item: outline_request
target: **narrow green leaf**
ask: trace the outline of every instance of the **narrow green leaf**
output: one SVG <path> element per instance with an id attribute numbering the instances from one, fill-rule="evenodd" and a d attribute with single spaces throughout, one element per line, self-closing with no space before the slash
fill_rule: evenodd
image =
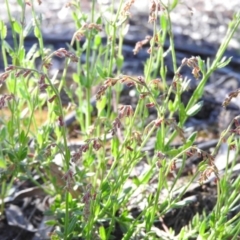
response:
<path id="1" fill-rule="evenodd" d="M 101 68 L 98 64 L 96 67 L 96 69 L 101 78 L 105 78 L 106 77 L 104 71 L 102 70 L 102 66 Z"/>
<path id="2" fill-rule="evenodd" d="M 76 216 L 73 216 L 71 219 L 71 221 L 68 225 L 68 226 L 67 230 L 68 234 L 72 233 L 75 227 L 78 220 Z"/>
<path id="3" fill-rule="evenodd" d="M 19 142 L 22 144 L 20 145 L 24 145 L 27 144 L 28 140 L 27 142 L 27 138 L 24 130 L 22 130 L 19 136 Z"/>
<path id="4" fill-rule="evenodd" d="M 0 21 L 0 25 L 1 39 L 5 39 L 7 35 L 7 28 L 3 21 Z"/>
<path id="5" fill-rule="evenodd" d="M 198 61 L 198 65 L 200 69 L 200 70 L 204 75 L 206 72 L 205 61 L 203 60 L 199 57 L 197 57 Z"/>
<path id="6" fill-rule="evenodd" d="M 80 78 L 78 74 L 77 73 L 73 73 L 72 76 L 73 81 L 77 83 L 78 85 L 80 81 Z"/>
<path id="7" fill-rule="evenodd" d="M 41 33 L 38 27 L 36 25 L 34 28 L 34 34 L 36 38 L 40 38 L 41 37 Z"/>
<path id="8" fill-rule="evenodd" d="M 0 140 L 1 142 L 5 140 L 7 136 L 7 131 L 6 126 L 2 126 L 0 130 Z"/>
<path id="9" fill-rule="evenodd" d="M 14 52 L 11 46 L 10 46 L 4 39 L 2 43 L 3 45 L 3 46 L 7 52 L 8 53 L 12 56 L 13 52 Z"/>
<path id="10" fill-rule="evenodd" d="M 33 25 L 32 21 L 29 21 L 25 28 L 24 29 L 23 34 L 24 38 L 29 35 L 29 34 L 33 29 Z"/>
<path id="11" fill-rule="evenodd" d="M 57 224 L 57 221 L 55 220 L 49 220 L 45 221 L 45 224 L 48 226 L 53 226 Z"/>
<path id="12" fill-rule="evenodd" d="M 99 235 L 100 233 L 101 240 L 106 240 L 107 238 L 105 228 L 102 226 L 100 226 L 99 231 Z"/>
<path id="13" fill-rule="evenodd" d="M 119 70 L 120 69 L 121 69 L 123 65 L 124 59 L 123 55 L 119 55 L 121 56 L 118 56 L 116 60 L 116 64 Z"/>
<path id="14" fill-rule="evenodd" d="M 101 45 L 102 43 L 102 39 L 100 35 L 95 35 L 94 42 L 94 46 L 97 47 Z"/>
<path id="15" fill-rule="evenodd" d="M 23 5 L 23 1 L 21 0 L 17 0 L 18 4 L 22 7 L 25 7 Z"/>
<path id="16" fill-rule="evenodd" d="M 157 131 L 156 138 L 155 149 L 158 150 L 162 151 L 164 147 L 164 136 L 162 136 L 162 132 L 161 129 L 158 129 Z"/>
<path id="17" fill-rule="evenodd" d="M 173 0 L 172 4 L 171 5 L 171 9 L 170 7 L 171 11 L 177 6 L 178 2 L 178 0 Z"/>
<path id="18" fill-rule="evenodd" d="M 20 25 L 21 24 L 16 21 L 14 21 L 13 24 L 13 29 L 16 33 L 20 34 L 22 30 L 22 26 Z"/>
<path id="19" fill-rule="evenodd" d="M 198 132 L 197 131 L 193 132 L 188 138 L 187 141 L 190 141 L 192 144 L 194 142 L 197 136 Z"/>
<path id="20" fill-rule="evenodd" d="M 104 94 L 104 96 L 102 96 L 101 100 L 97 101 L 97 102 L 96 106 L 100 114 L 106 106 L 107 102 L 107 98 Z"/>
<path id="21" fill-rule="evenodd" d="M 204 101 L 201 101 L 197 103 L 192 107 L 188 110 L 186 114 L 189 116 L 193 116 L 200 111 L 203 105 Z"/>
<path id="22" fill-rule="evenodd" d="M 174 112 L 174 108 L 172 100 L 169 100 L 168 103 L 168 108 L 170 112 Z"/>
<path id="23" fill-rule="evenodd" d="M 37 43 L 33 44 L 31 48 L 29 50 L 26 55 L 26 60 L 28 60 L 29 61 L 32 57 L 33 59 L 33 57 L 37 50 L 37 44 L 35 44 Z"/>
<path id="24" fill-rule="evenodd" d="M 0 158 L 0 170 L 1 168 L 4 169 L 6 168 L 6 163 L 4 159 Z"/>
<path id="25" fill-rule="evenodd" d="M 225 59 L 222 60 L 217 66 L 217 68 L 222 68 L 229 64 L 232 58 L 233 57 L 229 57 L 225 62 Z"/>
<path id="26" fill-rule="evenodd" d="M 23 63 L 25 56 L 25 50 L 24 46 L 22 47 L 21 48 L 18 53 L 18 59 L 20 64 Z"/>
<path id="27" fill-rule="evenodd" d="M 141 184 L 147 184 L 152 176 L 153 171 L 152 167 L 151 170 L 150 168 L 148 172 L 147 172 L 141 177 L 140 177 L 139 181 L 140 179 Z"/>
<path id="28" fill-rule="evenodd" d="M 161 15 L 160 20 L 162 30 L 165 30 L 166 32 L 167 28 L 167 23 L 168 23 L 165 15 L 163 15 L 165 14 Z"/>
<path id="29" fill-rule="evenodd" d="M 138 188 L 141 184 L 141 183 L 139 179 L 137 178 L 139 177 L 134 177 L 133 176 L 132 181 Z"/>
<path id="30" fill-rule="evenodd" d="M 26 147 L 22 147 L 22 149 L 21 147 L 17 153 L 18 160 L 20 161 L 24 160 L 27 156 L 28 148 Z"/>
<path id="31" fill-rule="evenodd" d="M 118 148 L 119 150 L 119 144 L 120 146 L 119 139 L 118 138 L 114 137 L 111 144 L 111 149 L 113 157 L 117 158 L 117 157 L 119 153 Z"/>
<path id="32" fill-rule="evenodd" d="M 183 124 L 186 116 L 185 109 L 185 107 L 183 103 L 178 104 L 179 106 L 179 119 L 181 126 Z"/>
<path id="33" fill-rule="evenodd" d="M 65 238 L 63 233 L 57 230 L 55 231 L 60 238 L 60 239 L 64 239 Z"/>

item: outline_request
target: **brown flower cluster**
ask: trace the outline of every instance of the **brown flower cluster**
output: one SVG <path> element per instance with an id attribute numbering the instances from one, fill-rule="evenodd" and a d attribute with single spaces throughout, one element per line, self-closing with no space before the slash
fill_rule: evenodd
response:
<path id="1" fill-rule="evenodd" d="M 0 85 L 4 83 L 5 81 L 13 71 L 17 71 L 15 73 L 15 77 L 24 76 L 22 77 L 26 77 L 33 71 L 30 69 L 19 69 L 17 66 L 11 65 L 5 68 L 5 72 L 1 74 L 0 75 Z"/>
<path id="2" fill-rule="evenodd" d="M 182 60 L 182 64 L 181 66 L 187 65 L 188 67 L 192 68 L 192 72 L 193 76 L 197 79 L 199 79 L 200 75 L 200 68 L 198 66 L 198 59 L 196 57 L 192 56 L 191 58 L 185 58 Z"/>
<path id="3" fill-rule="evenodd" d="M 2 85 L 8 77 L 10 73 L 11 72 L 5 72 L 1 74 L 0 75 L 0 86 L 2 86 Z"/>
<path id="4" fill-rule="evenodd" d="M 122 126 L 120 119 L 118 117 L 113 121 L 112 126 L 112 128 L 110 132 L 112 135 L 113 137 L 116 133 L 118 128 L 119 130 Z"/>
<path id="5" fill-rule="evenodd" d="M 45 75 L 42 74 L 40 77 L 39 81 L 38 82 L 38 86 L 40 90 L 40 92 L 45 92 L 45 91 L 49 85 L 50 84 L 46 84 L 45 81 Z"/>
<path id="6" fill-rule="evenodd" d="M 235 128 L 229 131 L 231 133 L 233 133 L 237 135 L 240 135 L 240 124 L 238 120 L 239 117 L 235 117 L 234 120 L 234 122 Z"/>
<path id="7" fill-rule="evenodd" d="M 128 0 L 125 4 L 122 10 L 121 15 L 124 16 L 129 16 L 130 15 L 129 11 L 132 5 L 134 4 L 135 0 Z"/>
<path id="8" fill-rule="evenodd" d="M 99 32 L 103 31 L 102 30 L 102 26 L 98 24 L 92 23 L 88 23 L 90 24 L 85 24 L 74 34 L 74 38 L 79 41 L 83 40 L 81 39 L 85 37 L 85 33 L 90 30 L 94 30 L 94 29 Z"/>
<path id="9" fill-rule="evenodd" d="M 114 121 L 113 120 L 112 126 L 112 130 L 111 128 L 110 132 L 112 135 L 113 137 L 116 134 L 117 130 L 121 128 L 122 127 L 121 120 L 122 119 L 125 117 L 129 117 L 133 116 L 134 113 L 131 105 L 123 105 L 119 107 L 118 115 Z"/>
<path id="10" fill-rule="evenodd" d="M 64 175 L 62 178 L 65 182 L 66 183 L 65 188 L 68 192 L 69 191 L 73 188 L 74 181 L 75 183 L 74 178 L 74 173 L 70 168 Z"/>
<path id="11" fill-rule="evenodd" d="M 148 22 L 151 23 L 155 22 L 157 18 L 158 12 L 163 11 L 166 9 L 162 6 L 161 5 L 158 0 L 150 0 L 149 9 L 150 13 L 149 14 L 149 18 Z"/>
<path id="12" fill-rule="evenodd" d="M 145 45 L 149 43 L 152 37 L 150 36 L 146 36 L 145 39 L 137 42 L 134 49 L 133 50 L 134 55 L 135 55 L 142 49 L 143 45 Z"/>
<path id="13" fill-rule="evenodd" d="M 240 92 L 240 89 L 237 89 L 237 90 L 230 93 L 228 95 L 225 99 L 222 105 L 223 107 L 227 107 L 233 98 L 236 98 Z"/>
<path id="14" fill-rule="evenodd" d="M 92 200 L 93 202 L 96 198 L 96 194 L 93 190 L 93 188 L 92 184 L 90 184 L 86 187 L 86 191 L 84 195 L 82 200 L 85 205 L 84 204 L 83 214 L 84 220 L 87 222 L 88 221 L 91 214 L 91 206 Z"/>
<path id="15" fill-rule="evenodd" d="M 117 82 L 118 80 L 117 79 L 109 78 L 108 78 L 99 89 L 96 95 L 96 100 L 101 100 L 101 98 L 105 93 L 108 88 L 114 86 Z"/>
<path id="16" fill-rule="evenodd" d="M 98 138 L 92 138 L 94 139 L 89 139 L 82 145 L 80 147 L 76 152 L 72 154 L 71 158 L 71 162 L 75 163 L 80 160 L 81 160 L 83 153 L 87 152 L 88 148 L 89 149 L 91 143 L 93 148 L 96 151 L 98 151 L 103 145 L 102 141 Z"/>
<path id="17" fill-rule="evenodd" d="M 192 156 L 196 154 L 197 154 L 197 156 L 202 158 L 203 160 L 203 161 L 207 162 L 207 166 L 202 172 L 199 179 L 199 183 L 202 184 L 210 177 L 213 172 L 216 177 L 218 181 L 219 179 L 219 173 L 217 168 L 214 162 L 215 157 L 212 155 L 206 152 L 195 147 L 192 147 L 187 153 L 188 156 Z"/>
<path id="18" fill-rule="evenodd" d="M 8 102 L 14 98 L 14 95 L 12 94 L 5 94 L 1 97 L 0 98 L 0 109 L 1 109 L 6 106 L 7 102 Z"/>
<path id="19" fill-rule="evenodd" d="M 112 130 L 111 128 L 110 132 L 112 135 L 113 137 L 116 134 L 117 130 L 121 128 L 121 126 L 122 128 L 121 119 L 125 117 L 129 117 L 133 115 L 134 113 L 131 105 L 123 105 L 119 107 L 118 115 L 114 121 L 113 120 L 112 126 Z"/>
<path id="20" fill-rule="evenodd" d="M 65 57 L 68 58 L 73 62 L 78 62 L 79 60 L 79 58 L 73 53 L 69 51 L 68 52 L 65 48 L 61 48 L 57 50 L 54 52 L 54 55 L 59 57 L 61 58 Z"/>
<path id="21" fill-rule="evenodd" d="M 118 110 L 119 110 L 118 114 L 118 118 L 121 119 L 125 117 L 128 117 L 133 116 L 133 110 L 131 105 L 124 105 L 120 106 Z"/>

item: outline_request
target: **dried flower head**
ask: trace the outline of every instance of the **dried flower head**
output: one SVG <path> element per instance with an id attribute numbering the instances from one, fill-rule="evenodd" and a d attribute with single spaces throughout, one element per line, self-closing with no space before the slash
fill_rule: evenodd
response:
<path id="1" fill-rule="evenodd" d="M 94 139 L 93 140 L 93 148 L 96 152 L 97 151 L 102 147 L 102 141 L 98 138 Z"/>
<path id="2" fill-rule="evenodd" d="M 8 95 L 10 94 L 4 94 L 0 99 L 0 109 L 1 109 L 6 106 L 7 102 L 8 102 L 14 98 L 14 95 L 12 94 Z"/>
<path id="3" fill-rule="evenodd" d="M 44 91 L 48 88 L 49 84 L 44 84 L 46 83 L 39 85 L 40 92 L 46 92 Z"/>
<path id="4" fill-rule="evenodd" d="M 153 108 L 155 105 L 155 103 L 151 102 L 152 103 L 147 103 L 145 106 L 148 108 Z"/>
<path id="5" fill-rule="evenodd" d="M 155 22 L 157 18 L 158 13 L 159 11 L 163 11 L 165 10 L 163 6 L 162 7 L 158 0 L 150 0 L 149 5 L 149 12 L 150 10 L 149 17 L 149 21 L 147 22 L 151 23 Z"/>
<path id="6" fill-rule="evenodd" d="M 200 68 L 198 66 L 198 59 L 196 57 L 192 56 L 191 58 L 184 58 L 182 61 L 181 67 L 182 66 L 187 65 L 189 67 L 193 69 L 192 72 L 193 76 L 197 79 L 199 79 L 200 75 Z"/>
<path id="7" fill-rule="evenodd" d="M 159 78 L 151 80 L 150 84 L 153 89 L 156 90 L 163 90 L 164 88 L 163 84 L 161 80 L 162 79 L 157 79 Z"/>
<path id="8" fill-rule="evenodd" d="M 92 184 L 88 184 L 90 185 L 86 186 L 86 190 L 83 196 L 82 200 L 85 205 L 84 206 L 83 212 L 83 216 L 86 222 L 87 220 L 88 222 L 89 217 L 91 213 L 91 206 L 92 200 L 93 202 L 96 198 L 96 193 L 93 188 Z"/>
<path id="9" fill-rule="evenodd" d="M 121 15 L 126 16 L 130 15 L 129 11 L 132 5 L 134 4 L 135 0 L 128 0 L 125 4 L 122 10 Z"/>
<path id="10" fill-rule="evenodd" d="M 65 48 L 61 48 L 57 50 L 54 52 L 55 55 L 61 58 L 66 57 L 68 52 L 67 51 Z"/>
<path id="11" fill-rule="evenodd" d="M 93 23 L 89 23 L 91 24 L 88 24 L 87 29 L 91 30 L 94 29 L 98 31 L 99 32 L 103 31 L 102 30 L 102 26 L 98 24 Z"/>
<path id="12" fill-rule="evenodd" d="M 235 128 L 229 131 L 231 133 L 233 133 L 237 135 L 240 135 L 240 125 L 238 119 L 240 117 L 236 117 L 235 116 L 234 121 Z"/>
<path id="13" fill-rule="evenodd" d="M 99 89 L 96 95 L 96 100 L 101 100 L 101 98 L 105 93 L 108 88 L 114 86 L 117 82 L 118 80 L 112 78 L 108 78 L 104 83 Z"/>
<path id="14" fill-rule="evenodd" d="M 27 0 L 25 1 L 26 5 L 27 5 L 31 7 L 32 6 L 30 2 L 30 1 Z"/>
<path id="15" fill-rule="evenodd" d="M 120 119 L 125 117 L 129 117 L 133 115 L 133 110 L 131 105 L 124 105 L 119 107 L 118 118 Z"/>
<path id="16" fill-rule="evenodd" d="M 73 53 L 69 53 L 68 57 L 69 57 L 72 62 L 78 62 L 79 60 L 79 58 Z"/>
<path id="17" fill-rule="evenodd" d="M 43 67 L 47 68 L 45 69 L 50 69 L 52 65 L 51 61 L 50 63 L 50 58 L 49 60 L 43 62 Z"/>
<path id="18" fill-rule="evenodd" d="M 0 80 L 1 84 L 8 78 L 9 74 L 9 72 L 5 72 L 5 73 L 0 74 Z"/>
<path id="19" fill-rule="evenodd" d="M 165 119 L 160 118 L 156 120 L 155 121 L 155 126 L 158 127 L 161 125 L 164 120 Z"/>
<path id="20" fill-rule="evenodd" d="M 10 65 L 4 69 L 6 70 L 4 71 L 11 71 L 16 69 L 16 66 L 12 65 Z"/>
<path id="21" fill-rule="evenodd" d="M 73 170 L 69 169 L 64 175 L 62 178 L 66 183 L 65 188 L 67 191 L 71 190 L 73 186 L 74 180 L 74 174 Z"/>
<path id="22" fill-rule="evenodd" d="M 142 49 L 143 45 L 144 45 L 148 44 L 152 37 L 150 36 L 146 36 L 144 40 L 140 41 L 137 42 L 134 49 L 133 50 L 134 55 L 135 55 Z"/>
<path id="23" fill-rule="evenodd" d="M 64 125 L 64 121 L 62 116 L 59 116 L 58 119 L 58 125 L 61 127 L 65 126 Z"/>
<path id="24" fill-rule="evenodd" d="M 65 57 L 70 58 L 72 62 L 78 62 L 79 58 L 78 57 L 77 58 L 75 54 L 69 51 L 68 52 L 65 48 L 61 48 L 57 50 L 54 52 L 54 55 L 59 57 L 61 58 Z"/>
<path id="25" fill-rule="evenodd" d="M 213 173 L 216 177 L 217 180 L 219 180 L 219 175 L 218 170 L 215 165 L 211 165 L 207 166 L 205 170 L 201 173 L 201 175 L 199 179 L 199 183 L 202 185 L 212 174 Z"/>
<path id="26" fill-rule="evenodd" d="M 89 30 L 93 30 L 93 29 L 99 32 L 102 31 L 102 26 L 98 24 L 92 23 L 87 24 L 87 23 L 83 25 L 80 29 L 75 32 L 74 37 L 76 40 L 81 41 L 83 37 L 84 38 L 85 37 L 85 33 Z"/>
<path id="27" fill-rule="evenodd" d="M 142 143 L 142 133 L 138 132 L 139 131 L 134 131 L 132 134 L 132 135 L 131 139 L 137 142 L 137 144 L 139 147 Z"/>
<path id="28" fill-rule="evenodd" d="M 120 119 L 118 117 L 113 121 L 112 126 L 111 132 L 112 136 L 114 136 L 118 128 L 119 130 L 122 125 Z"/>
<path id="29" fill-rule="evenodd" d="M 159 151 L 159 153 L 158 151 L 156 155 L 159 160 L 164 160 L 162 159 L 166 158 L 166 155 L 163 153 Z"/>
<path id="30" fill-rule="evenodd" d="M 170 171 L 172 172 L 176 170 L 177 169 L 176 164 L 176 160 L 172 160 L 170 164 Z"/>
<path id="31" fill-rule="evenodd" d="M 32 71 L 31 70 L 27 70 L 23 73 L 23 77 L 26 78 Z"/>
<path id="32" fill-rule="evenodd" d="M 58 96 L 54 95 L 52 97 L 48 99 L 48 102 L 52 103 L 56 98 Z"/>
<path id="33" fill-rule="evenodd" d="M 140 100 L 141 99 L 144 99 L 151 94 L 148 92 L 141 92 L 139 95 Z"/>
<path id="34" fill-rule="evenodd" d="M 228 106 L 232 99 L 237 97 L 240 92 L 240 89 L 237 89 L 237 90 L 230 93 L 229 94 L 225 99 L 222 105 L 224 107 Z"/>
<path id="35" fill-rule="evenodd" d="M 74 5 L 73 1 L 68 1 L 65 5 L 66 8 L 70 8 L 68 7 L 74 6 Z"/>

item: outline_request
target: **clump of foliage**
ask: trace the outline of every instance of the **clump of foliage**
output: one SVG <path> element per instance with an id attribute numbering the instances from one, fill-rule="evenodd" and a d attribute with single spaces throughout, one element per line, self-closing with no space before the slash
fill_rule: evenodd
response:
<path id="1" fill-rule="evenodd" d="M 155 227 L 155 223 L 166 213 L 180 206 L 181 198 L 186 192 L 191 183 L 199 176 L 199 184 L 203 184 L 211 174 L 215 175 L 218 192 L 216 205 L 213 211 L 207 215 L 196 215 L 190 223 L 178 233 L 177 239 L 186 239 L 199 236 L 203 239 L 215 239 L 236 238 L 239 234 L 239 214 L 229 219 L 225 215 L 239 199 L 238 193 L 240 181 L 238 177 L 232 184 L 231 191 L 226 187 L 230 177 L 229 172 L 220 177 L 214 162 L 214 158 L 221 143 L 227 140 L 230 149 L 238 149 L 239 122 L 238 118 L 234 118 L 235 130 L 230 127 L 223 132 L 213 153 L 206 152 L 194 146 L 197 135 L 197 131 L 187 136 L 183 128 L 188 118 L 196 114 L 202 107 L 201 97 L 208 79 L 214 71 L 228 64 L 231 59 L 223 59 L 224 53 L 240 23 L 240 14 L 235 15 L 212 63 L 208 65 L 198 56 L 183 59 L 179 66 L 176 57 L 172 28 L 171 13 L 178 4 L 178 0 L 165 5 L 162 1 L 150 1 L 149 22 L 153 28 L 153 34 L 136 43 L 133 54 L 138 54 L 144 45 L 148 46 L 149 57 L 144 65 L 142 76 L 135 77 L 122 74 L 124 59 L 122 48 L 131 8 L 135 1 L 119 1 L 116 11 L 113 6 L 108 9 L 111 19 L 106 19 L 104 14 L 97 9 L 97 3 L 93 0 L 90 13 L 84 13 L 81 9 L 81 1 L 73 1 L 66 6 L 72 9 L 72 16 L 76 26 L 76 30 L 69 45 L 54 51 L 45 48 L 40 19 L 33 1 L 17 1 L 22 13 L 20 19 L 14 19 L 11 14 L 11 5 L 6 1 L 11 31 L 13 47 L 6 42 L 7 26 L 3 21 L 0 22 L 1 50 L 5 71 L 0 74 L 0 81 L 6 88 L 0 99 L 0 108 L 8 110 L 9 115 L 1 119 L 0 140 L 1 198 L 4 199 L 16 179 L 28 179 L 48 193 L 54 200 L 46 214 L 55 217 L 46 224 L 55 226 L 50 239 L 112 239 L 117 225 L 121 229 L 122 239 L 174 239 L 174 229 L 164 233 Z M 66 92 L 76 112 L 76 118 L 81 128 L 82 142 L 75 151 L 71 151 L 68 142 L 68 129 L 63 120 L 69 110 L 69 106 L 63 105 L 61 97 L 62 89 Z M 176 196 L 175 192 L 179 188 L 177 184 L 185 167 L 188 156 L 198 155 L 202 160 L 195 173 Z M 188 90 L 189 82 L 181 73 L 183 67 L 191 68 L 194 79 L 198 79 L 198 84 L 186 106 L 181 100 L 182 93 Z M 138 101 L 136 105 L 119 105 L 121 90 L 125 87 L 135 88 Z M 53 57 L 65 58 L 64 71 L 60 74 L 50 74 Z M 174 74 L 171 84 L 167 82 L 167 68 L 164 57 L 171 54 Z M 148 163 L 149 168 L 138 176 L 131 178 L 131 174 L 143 159 Z M 37 42 L 28 51 L 24 46 L 25 39 L 31 32 L 32 28 Z M 77 68 L 71 75 L 76 87 L 74 90 L 69 88 L 67 71 L 70 64 Z M 156 139 L 153 155 L 143 149 L 153 136 Z M 33 22 L 31 26 L 25 24 L 25 9 L 31 7 Z M 129 207 L 131 200 L 135 198 L 135 204 L 140 206 L 141 210 L 135 217 Z M 238 94 L 240 90 L 231 93 L 222 105 L 226 106 Z M 43 112 L 47 112 L 45 125 L 39 125 L 37 119 Z M 171 145 L 178 136 L 181 140 L 181 145 L 178 149 Z M 155 120 L 149 120 L 149 108 L 155 109 Z M 96 99 L 96 114 L 93 118 L 93 98 Z M 96 96 L 92 96 L 92 88 L 99 86 Z M 101 33 L 106 35 L 107 42 L 103 45 Z M 168 38 L 170 43 L 169 49 L 163 49 Z M 60 155 L 61 163 L 55 163 L 56 155 Z M 40 182 L 33 177 L 36 171 L 40 177 Z M 169 173 L 174 176 L 173 181 L 168 180 Z M 0 211 L 4 213 L 4 200 Z M 84 54 L 85 62 L 79 61 Z M 35 60 L 40 58 L 40 64 Z M 154 181 L 155 188 L 151 189 Z"/>

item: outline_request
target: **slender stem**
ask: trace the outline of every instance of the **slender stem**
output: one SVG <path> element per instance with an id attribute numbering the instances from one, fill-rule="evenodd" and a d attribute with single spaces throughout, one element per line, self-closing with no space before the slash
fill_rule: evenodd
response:
<path id="1" fill-rule="evenodd" d="M 111 47 L 108 71 L 108 76 L 110 77 L 112 76 L 113 66 L 114 59 L 115 54 L 116 38 L 116 32 L 117 28 L 116 24 L 119 18 L 119 17 L 123 2 L 123 0 L 121 0 L 119 4 L 118 10 L 117 11 L 114 22 L 111 25 L 112 29 L 112 33 L 110 37 L 111 37 Z M 112 98 L 112 91 L 110 87 L 107 92 L 108 97 L 107 112 L 107 116 L 109 117 L 111 113 L 111 109 L 112 103 L 111 104 Z"/>
<path id="2" fill-rule="evenodd" d="M 12 29 L 14 29 L 13 26 L 13 21 L 10 11 L 9 4 L 8 0 L 5 0 L 6 5 L 7 9 L 8 16 L 12 31 L 12 34 L 14 46 L 14 49 L 16 52 L 17 48 L 17 43 L 16 32 Z"/>
<path id="3" fill-rule="evenodd" d="M 69 218 L 69 194 L 68 190 L 66 190 L 65 197 L 65 211 L 64 226 L 64 240 L 68 240 L 68 234 Z"/>

